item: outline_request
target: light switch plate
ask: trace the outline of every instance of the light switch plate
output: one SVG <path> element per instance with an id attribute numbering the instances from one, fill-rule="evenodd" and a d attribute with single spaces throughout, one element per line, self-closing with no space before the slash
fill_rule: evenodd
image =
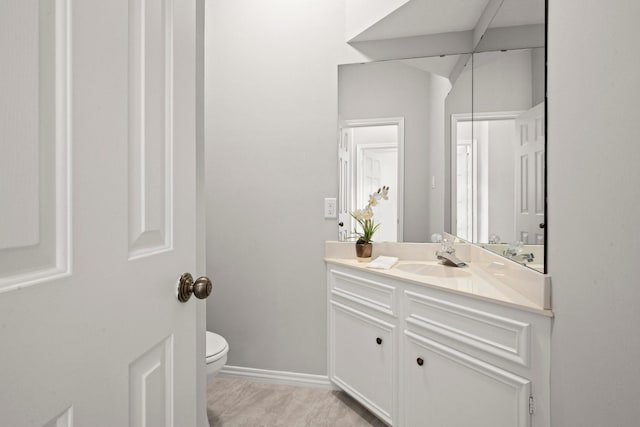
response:
<path id="1" fill-rule="evenodd" d="M 325 198 L 324 201 L 324 218 L 327 219 L 332 219 L 337 218 L 337 199 L 335 198 Z"/>

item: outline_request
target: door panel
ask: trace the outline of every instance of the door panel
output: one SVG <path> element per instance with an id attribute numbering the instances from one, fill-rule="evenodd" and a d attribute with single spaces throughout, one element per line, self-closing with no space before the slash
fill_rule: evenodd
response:
<path id="1" fill-rule="evenodd" d="M 172 175 L 170 169 L 173 151 L 172 129 L 173 87 L 173 66 L 172 59 L 173 33 L 172 29 L 173 15 L 172 1 L 168 0 L 150 2 L 142 0 L 130 0 L 129 5 L 129 154 L 129 226 L 130 238 L 129 247 L 131 259 L 171 248 L 172 240 Z"/>
<path id="2" fill-rule="evenodd" d="M 516 237 L 525 244 L 544 244 L 544 231 L 539 225 L 545 222 L 544 213 L 545 164 L 544 103 L 540 103 L 516 118 L 516 131 L 519 139 L 516 148 L 516 181 L 515 185 L 516 203 Z"/>
<path id="3" fill-rule="evenodd" d="M 0 3 L 0 54 L 2 58 L 0 81 L 0 262 L 0 292 L 26 286 L 66 275 L 69 270 L 69 240 L 68 236 L 70 212 L 68 187 L 70 142 L 68 131 L 68 89 L 69 69 L 67 63 L 69 52 L 68 44 L 69 24 L 66 14 L 67 2 L 62 0 L 38 2 L 34 0 L 20 2 L 15 0 Z"/>
<path id="4" fill-rule="evenodd" d="M 391 423 L 393 412 L 393 399 L 394 381 L 393 358 L 394 326 L 388 323 L 333 301 L 332 300 L 330 316 L 332 341 L 331 346 L 331 379 L 384 420 Z"/>
<path id="5" fill-rule="evenodd" d="M 172 395 L 173 385 L 172 365 L 173 337 L 169 337 L 136 360 L 130 364 L 129 381 L 129 426 L 136 426 L 146 425 L 151 426 L 167 426 L 172 425 L 173 413 Z"/>
<path id="6" fill-rule="evenodd" d="M 12 86 L 0 83 L 0 158 L 12 167 L 0 168 L 0 215 L 0 332 L 3 348 L 0 369 L 0 409 L 3 425 L 30 426 L 196 426 L 196 337 L 203 333 L 195 328 L 196 302 L 179 303 L 176 297 L 177 278 L 185 271 L 195 272 L 195 61 L 195 0 L 131 1 L 8 0 L 0 3 L 0 71 L 14 77 Z M 36 97 L 27 89 L 36 81 Z"/>
<path id="7" fill-rule="evenodd" d="M 405 331 L 405 341 L 406 349 L 404 397 L 405 426 L 421 426 L 426 418 L 433 426 L 526 427 L 530 426 L 530 416 L 528 412 L 528 402 L 530 391 L 530 381 L 424 337 Z"/>

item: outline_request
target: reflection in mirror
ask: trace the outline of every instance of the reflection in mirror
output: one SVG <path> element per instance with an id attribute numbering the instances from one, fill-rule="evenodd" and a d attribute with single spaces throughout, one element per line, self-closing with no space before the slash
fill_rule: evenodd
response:
<path id="1" fill-rule="evenodd" d="M 397 194 L 397 241 L 428 242 L 432 234 L 447 232 L 490 249 L 501 255 L 540 271 L 544 271 L 545 209 L 545 104 L 545 0 L 503 0 L 487 3 L 489 12 L 478 18 L 474 34 L 474 53 L 339 66 L 339 116 L 342 129 L 340 145 L 340 222 L 345 224 L 341 231 L 342 238 L 353 228 L 348 212 L 357 207 L 359 190 L 363 185 L 357 183 L 358 151 L 353 141 L 358 135 L 349 133 L 347 122 L 399 118 L 403 118 L 404 138 L 398 139 Z M 395 220 L 385 219 L 386 227 Z"/>
<path id="2" fill-rule="evenodd" d="M 355 227 L 355 220 L 349 213 L 366 206 L 369 200 L 369 196 L 383 186 L 387 186 L 393 189 L 388 196 L 388 200 L 377 204 L 374 209 L 375 221 L 381 225 L 375 234 L 376 240 L 394 242 L 402 240 L 398 211 L 398 206 L 402 199 L 398 184 L 398 177 L 403 176 L 399 160 L 404 142 L 404 124 L 402 118 L 347 120 L 341 123 L 340 179 L 347 188 L 342 192 L 340 217 L 340 221 L 343 225 L 341 232 L 341 240 L 347 240 Z"/>
<path id="3" fill-rule="evenodd" d="M 442 233 L 444 226 L 445 137 L 449 134 L 445 126 L 445 100 L 451 88 L 451 78 L 461 73 L 470 55 L 446 56 L 339 66 L 339 115 L 341 130 L 340 151 L 340 176 L 339 221 L 344 224 L 339 234 L 343 240 L 354 228 L 349 212 L 364 205 L 362 197 L 384 184 L 391 187 L 389 194 L 398 198 L 390 203 L 389 214 L 382 212 L 384 202 L 374 209 L 375 220 L 383 225 L 375 237 L 375 241 L 429 242 L 432 233 Z M 462 102 L 467 112 L 471 112 L 471 82 L 463 80 L 466 85 L 466 101 Z M 365 158 L 376 151 L 377 160 Z M 376 173 L 369 178 L 369 170 Z M 393 178 L 398 183 L 390 184 Z"/>
<path id="4" fill-rule="evenodd" d="M 474 51 L 477 52 L 507 50 L 511 50 L 523 48 L 532 48 L 544 46 L 545 42 L 545 0 L 503 0 L 500 7 L 491 21 Z"/>
<path id="5" fill-rule="evenodd" d="M 478 53 L 473 55 L 473 116 L 461 114 L 451 116 L 454 161 L 451 166 L 455 173 L 456 204 L 452 206 L 454 233 L 465 240 L 478 244 L 538 270 L 543 270 L 544 246 L 545 140 L 544 133 L 544 48 Z"/>

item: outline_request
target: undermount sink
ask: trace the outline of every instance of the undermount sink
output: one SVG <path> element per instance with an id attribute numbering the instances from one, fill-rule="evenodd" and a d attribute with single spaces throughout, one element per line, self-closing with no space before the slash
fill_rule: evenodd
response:
<path id="1" fill-rule="evenodd" d="M 417 275 L 439 277 L 465 277 L 470 275 L 470 273 L 461 268 L 441 265 L 433 265 L 417 263 L 407 263 L 398 265 L 394 268 L 401 271 Z"/>

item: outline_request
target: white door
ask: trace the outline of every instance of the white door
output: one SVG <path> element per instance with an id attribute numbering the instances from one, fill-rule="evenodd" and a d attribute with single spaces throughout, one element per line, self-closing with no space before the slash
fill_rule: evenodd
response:
<path id="1" fill-rule="evenodd" d="M 374 235 L 376 242 L 398 242 L 398 195 L 397 191 L 398 167 L 398 143 L 389 144 L 384 143 L 378 144 L 356 144 L 355 150 L 356 154 L 356 206 L 361 208 L 367 205 L 370 196 L 383 186 L 387 186 L 395 190 L 389 192 L 388 201 L 382 201 L 374 207 L 374 219 L 376 223 L 381 225 Z"/>
<path id="2" fill-rule="evenodd" d="M 0 424 L 8 426 L 196 426 L 196 336 L 194 299 L 182 304 L 176 298 L 176 280 L 182 272 L 195 272 L 195 62 L 195 0 L 2 0 L 0 8 Z"/>
<path id="3" fill-rule="evenodd" d="M 545 164 L 544 103 L 540 103 L 516 118 L 516 133 L 518 137 L 518 143 L 516 147 L 515 164 L 516 239 L 526 244 L 544 244 L 544 188 Z"/>

